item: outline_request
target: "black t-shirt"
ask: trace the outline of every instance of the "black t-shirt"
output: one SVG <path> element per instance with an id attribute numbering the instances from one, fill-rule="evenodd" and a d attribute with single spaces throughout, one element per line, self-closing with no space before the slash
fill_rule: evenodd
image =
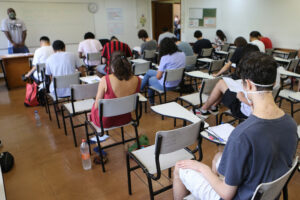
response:
<path id="1" fill-rule="evenodd" d="M 193 48 L 194 53 L 198 54 L 199 56 L 201 53 L 203 48 L 212 48 L 211 42 L 207 39 L 201 39 L 194 43 Z"/>
<path id="2" fill-rule="evenodd" d="M 297 133 L 297 125 L 291 116 L 285 114 L 285 115 L 277 119 L 268 120 L 259 118 L 253 115 L 249 116 L 249 118 L 234 129 L 229 138 L 224 150 L 218 170 L 225 178 L 225 183 L 232 186 L 238 186 L 237 192 L 233 200 L 247 200 L 251 198 L 257 186 L 261 183 L 273 181 L 281 176 L 285 173 L 292 167 L 293 159 L 297 149 L 298 138 Z"/>
<path id="3" fill-rule="evenodd" d="M 233 55 L 232 54 L 232 58 L 230 60 L 231 62 L 236 64 L 237 66 L 238 64 L 241 59 L 243 54 L 243 49 L 245 48 L 241 47 L 239 47 L 237 48 L 236 49 Z"/>

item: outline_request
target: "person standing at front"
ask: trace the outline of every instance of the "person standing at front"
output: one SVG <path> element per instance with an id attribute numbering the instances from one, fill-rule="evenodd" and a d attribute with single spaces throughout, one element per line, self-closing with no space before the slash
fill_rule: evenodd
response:
<path id="1" fill-rule="evenodd" d="M 21 20 L 17 18 L 16 17 L 16 13 L 14 9 L 12 8 L 7 9 L 8 18 L 2 20 L 1 26 L 1 30 L 6 36 L 8 40 L 8 52 L 9 54 L 18 53 L 29 53 L 28 49 L 25 45 L 26 35 L 27 35 L 25 23 Z"/>

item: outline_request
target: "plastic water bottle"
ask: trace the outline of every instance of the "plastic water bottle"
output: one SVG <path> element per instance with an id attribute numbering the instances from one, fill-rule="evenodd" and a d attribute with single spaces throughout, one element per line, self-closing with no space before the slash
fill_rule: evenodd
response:
<path id="1" fill-rule="evenodd" d="M 91 160 L 90 156 L 89 149 L 88 145 L 85 139 L 82 139 L 82 142 L 80 148 L 82 160 L 83 169 L 86 170 L 92 169 L 91 168 Z"/>
<path id="2" fill-rule="evenodd" d="M 37 127 L 41 126 L 41 122 L 40 117 L 37 110 L 35 110 L 34 113 L 36 122 L 36 126 L 39 126 Z"/>

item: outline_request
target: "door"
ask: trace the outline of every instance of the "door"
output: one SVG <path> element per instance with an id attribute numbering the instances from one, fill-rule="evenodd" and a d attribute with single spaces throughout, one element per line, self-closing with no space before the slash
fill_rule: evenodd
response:
<path id="1" fill-rule="evenodd" d="M 171 32 L 173 29 L 173 5 L 172 3 L 168 3 L 152 2 L 152 9 L 153 35 L 154 39 L 158 40 L 158 36 L 162 33 L 162 29 L 165 27 L 169 27 L 168 28 Z"/>

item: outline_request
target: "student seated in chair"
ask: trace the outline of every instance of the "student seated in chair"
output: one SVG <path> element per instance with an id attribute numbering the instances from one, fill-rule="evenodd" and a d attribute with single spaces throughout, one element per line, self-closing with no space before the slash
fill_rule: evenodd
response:
<path id="1" fill-rule="evenodd" d="M 258 46 L 258 47 L 260 51 L 260 52 L 265 53 L 265 46 L 263 42 L 259 40 L 260 33 L 257 31 L 252 31 L 250 34 L 250 43 L 255 45 Z"/>
<path id="2" fill-rule="evenodd" d="M 235 39 L 234 44 L 236 47 L 236 48 L 231 58 L 223 67 L 219 72 L 215 73 L 213 73 L 213 76 L 216 77 L 221 75 L 229 70 L 233 63 L 234 64 L 238 64 L 242 56 L 243 49 L 247 44 L 247 43 L 246 39 L 242 37 L 239 37 Z"/>
<path id="3" fill-rule="evenodd" d="M 73 53 L 67 52 L 65 50 L 65 46 L 64 42 L 60 40 L 55 40 L 52 45 L 54 52 L 47 60 L 46 63 L 46 70 L 45 74 L 51 77 L 56 76 L 61 76 L 73 74 L 76 72 L 76 68 L 82 67 L 79 59 L 78 56 Z M 57 88 L 57 93 L 58 97 L 66 97 L 70 96 L 70 88 L 59 88 L 58 90 Z M 50 92 L 54 94 L 54 88 L 53 81 L 51 81 L 50 88 Z"/>
<path id="4" fill-rule="evenodd" d="M 110 99 L 124 97 L 134 94 L 139 92 L 140 88 L 141 81 L 139 77 L 133 75 L 132 68 L 124 53 L 119 51 L 116 51 L 112 54 L 110 62 L 110 66 L 112 73 L 103 77 L 102 78 L 99 84 L 95 102 L 92 108 L 91 113 L 91 121 L 100 128 L 100 123 L 98 107 L 98 103 L 100 99 Z M 110 127 L 123 125 L 129 123 L 131 120 L 131 115 L 132 114 L 128 113 L 123 115 L 111 117 L 103 117 L 103 128 L 110 128 Z"/>
<path id="5" fill-rule="evenodd" d="M 97 41 L 94 34 L 90 32 L 86 32 L 84 36 L 84 41 L 80 42 L 79 45 L 78 49 L 79 57 L 84 59 L 84 63 L 88 66 L 96 66 L 101 64 L 101 62 L 99 61 L 88 61 L 87 58 L 87 54 L 90 53 L 98 53 L 100 54 L 101 49 L 102 51 L 102 46 L 98 39 Z"/>
<path id="6" fill-rule="evenodd" d="M 147 34 L 146 30 L 142 29 L 138 32 L 138 38 L 142 40 L 144 42 L 141 45 L 141 50 L 140 55 L 143 55 L 145 50 L 157 50 L 158 46 L 156 41 L 149 38 L 148 33 Z"/>
<path id="7" fill-rule="evenodd" d="M 272 41 L 271 42 L 270 38 L 264 36 L 263 37 L 259 31 L 258 33 L 258 37 L 260 41 L 264 43 L 265 47 L 265 49 L 272 49 L 273 48 Z"/>
<path id="8" fill-rule="evenodd" d="M 118 51 L 124 52 L 126 58 L 127 57 L 131 57 L 133 56 L 130 48 L 126 43 L 120 42 L 115 36 L 111 36 L 111 41 L 106 43 L 103 48 L 102 55 L 102 63 L 106 64 L 101 66 L 97 67 L 97 71 L 102 74 L 104 75 L 109 74 L 111 73 L 110 68 L 109 69 L 111 57 L 113 52 Z"/>
<path id="9" fill-rule="evenodd" d="M 179 161 L 176 165 L 174 173 L 173 188 L 174 199 L 182 199 L 187 195 L 189 190 L 197 199 L 217 200 L 221 199 L 235 199 L 250 200 L 256 188 L 259 184 L 273 181 L 283 175 L 291 168 L 297 148 L 298 139 L 297 134 L 297 125 L 291 116 L 284 113 L 275 103 L 272 94 L 272 89 L 275 82 L 277 65 L 275 60 L 271 57 L 259 52 L 255 52 L 242 60 L 241 71 L 241 76 L 244 88 L 252 105 L 253 111 L 252 115 L 245 121 L 241 124 L 237 126 L 231 134 L 226 144 L 223 154 L 219 154 L 214 158 L 213 169 L 201 162 L 193 160 L 187 160 Z"/>
<path id="10" fill-rule="evenodd" d="M 227 40 L 226 36 L 222 30 L 218 30 L 216 31 L 215 44 L 212 46 L 216 49 L 214 50 L 220 51 L 222 47 L 222 45 L 224 45 L 227 41 Z"/>
<path id="11" fill-rule="evenodd" d="M 50 43 L 50 39 L 46 36 L 42 36 L 40 39 L 40 48 L 36 49 L 36 51 L 35 51 L 32 63 L 33 66 L 31 70 L 24 75 L 26 79 L 30 77 L 35 81 L 38 82 L 38 80 L 41 81 L 42 77 L 42 75 L 37 73 L 36 69 L 37 69 L 36 65 L 39 64 L 45 64 L 48 57 L 54 53 L 53 49 Z"/>
<path id="12" fill-rule="evenodd" d="M 192 47 L 189 43 L 182 41 L 178 40 L 177 38 L 173 38 L 173 39 L 177 46 L 179 50 L 185 54 L 185 56 L 192 56 L 194 55 Z"/>
<path id="13" fill-rule="evenodd" d="M 202 35 L 202 32 L 199 30 L 198 30 L 194 32 L 194 38 L 198 39 L 197 40 L 194 44 L 193 47 L 194 53 L 198 55 L 199 56 L 201 56 L 202 49 L 207 48 L 212 48 L 212 44 L 211 43 L 208 39 L 204 39 Z"/>
<path id="14" fill-rule="evenodd" d="M 164 82 L 165 75 L 165 71 L 171 69 L 175 69 L 180 68 L 185 66 L 186 59 L 184 53 L 179 51 L 173 39 L 171 38 L 166 38 L 162 40 L 159 51 L 159 55 L 160 61 L 158 71 L 152 70 L 148 70 L 148 71 L 145 75 L 142 81 L 141 88 L 142 91 L 147 86 L 145 85 L 151 86 L 159 90 L 164 90 L 163 86 Z M 181 80 L 178 81 L 166 82 L 166 90 L 174 90 L 179 84 Z M 148 89 L 148 93 L 150 104 L 154 105 L 154 91 L 150 89 Z"/>
<path id="15" fill-rule="evenodd" d="M 163 39 L 167 38 L 171 38 L 176 37 L 173 33 L 171 33 L 168 27 L 163 27 L 162 29 L 162 33 L 159 35 L 158 42 L 159 47 Z"/>

